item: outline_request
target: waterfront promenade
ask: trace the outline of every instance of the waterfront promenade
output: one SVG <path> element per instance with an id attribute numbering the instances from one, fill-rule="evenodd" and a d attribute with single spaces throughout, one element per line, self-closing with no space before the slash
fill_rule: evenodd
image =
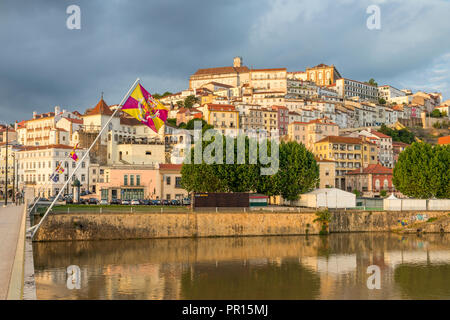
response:
<path id="1" fill-rule="evenodd" d="M 17 266 L 21 271 L 20 264 L 21 262 L 23 266 L 23 256 L 19 257 L 21 249 L 17 246 L 23 245 L 23 241 L 19 244 L 19 236 L 23 228 L 22 226 L 24 222 L 24 205 L 16 206 L 11 204 L 6 207 L 1 206 L 0 209 L 0 287 L 0 300 L 4 300 L 8 298 L 8 293 L 12 291 L 21 291 L 21 287 L 13 288 L 19 285 L 14 281 L 10 281 L 15 278 L 17 273 Z M 20 281 L 23 281 L 23 276 L 20 271 Z M 16 259 L 16 253 L 18 253 Z"/>

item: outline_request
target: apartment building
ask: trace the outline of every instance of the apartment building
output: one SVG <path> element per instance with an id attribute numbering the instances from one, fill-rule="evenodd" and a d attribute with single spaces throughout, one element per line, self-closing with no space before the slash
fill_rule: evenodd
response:
<path id="1" fill-rule="evenodd" d="M 72 135 L 79 127 L 81 120 L 77 114 L 64 110 L 61 111 L 59 106 L 56 106 L 54 112 L 50 112 L 42 114 L 33 113 L 33 119 L 22 121 L 20 124 L 16 123 L 16 127 L 18 143 L 28 146 L 38 146 L 56 144 L 71 145 L 71 140 Z"/>
<path id="2" fill-rule="evenodd" d="M 37 196 L 39 195 L 47 197 L 56 195 L 60 190 L 78 164 L 69 155 L 73 148 L 66 145 L 47 145 L 43 146 L 23 146 L 20 151 L 16 152 L 17 174 L 19 189 L 26 187 L 34 189 L 34 195 Z M 81 191 L 88 190 L 88 170 L 90 159 L 89 154 L 81 164 L 71 181 L 79 180 L 81 184 Z M 54 181 L 49 178 L 54 174 L 59 162 L 64 170 L 63 174 L 58 174 L 58 181 Z M 84 155 L 86 149 L 79 149 L 76 152 L 80 160 Z M 72 183 L 69 182 L 64 193 L 72 193 Z"/>
<path id="3" fill-rule="evenodd" d="M 379 86 L 378 89 L 378 97 L 383 99 L 387 102 L 391 102 L 391 99 L 394 98 L 398 97 L 402 97 L 406 96 L 406 93 L 403 91 L 389 85 L 385 85 L 383 86 Z"/>
<path id="4" fill-rule="evenodd" d="M 280 136 L 282 136 L 287 135 L 288 131 L 289 119 L 289 109 L 284 106 L 272 106 L 272 110 L 275 110 L 277 113 L 277 117 L 278 131 Z"/>
<path id="5" fill-rule="evenodd" d="M 289 140 L 304 144 L 308 150 L 313 151 L 315 143 L 320 140 L 326 136 L 330 135 L 335 136 L 339 135 L 339 129 L 338 125 L 332 122 L 327 118 L 312 120 L 308 122 L 294 122 L 289 124 L 288 129 L 288 138 Z"/>
<path id="6" fill-rule="evenodd" d="M 369 84 L 358 81 L 345 78 L 341 78 L 336 80 L 336 89 L 340 97 L 348 99 L 348 98 L 359 97 L 360 100 L 373 101 L 378 101 L 378 91 L 377 87 Z"/>
<path id="7" fill-rule="evenodd" d="M 377 164 L 377 146 L 370 142 L 360 138 L 333 136 L 327 136 L 315 143 L 313 152 L 319 159 L 332 160 L 336 161 L 335 186 L 343 190 L 346 190 L 346 173 L 357 168 L 365 167 L 371 164 Z"/>
<path id="8" fill-rule="evenodd" d="M 365 136 L 369 140 L 373 142 L 377 145 L 379 151 L 378 158 L 379 162 L 384 166 L 389 168 L 393 168 L 394 162 L 393 146 L 392 141 L 392 137 L 389 136 L 375 130 L 370 129 L 360 131 L 358 134 L 360 136 Z"/>
<path id="9" fill-rule="evenodd" d="M 222 134 L 227 135 L 237 135 L 239 130 L 239 111 L 232 105 L 211 104 L 207 104 L 205 107 L 204 118 L 208 124 L 213 125 L 215 129 L 219 130 Z"/>

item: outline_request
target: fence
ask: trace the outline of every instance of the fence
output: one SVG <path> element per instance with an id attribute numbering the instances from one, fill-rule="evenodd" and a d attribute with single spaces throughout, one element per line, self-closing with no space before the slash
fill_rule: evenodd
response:
<path id="1" fill-rule="evenodd" d="M 441 211 L 450 210 L 450 199 L 432 199 L 428 200 L 424 199 L 391 199 L 387 198 L 389 199 L 384 199 L 383 206 L 384 210 L 391 211 L 397 211 L 418 210 L 437 211 Z"/>

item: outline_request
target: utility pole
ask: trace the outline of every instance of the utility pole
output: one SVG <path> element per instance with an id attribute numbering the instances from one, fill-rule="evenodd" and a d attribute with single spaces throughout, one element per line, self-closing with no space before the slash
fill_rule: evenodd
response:
<path id="1" fill-rule="evenodd" d="M 8 202 L 8 124 L 6 124 L 6 142 L 5 146 L 6 150 L 5 167 L 5 206 L 7 206 Z"/>

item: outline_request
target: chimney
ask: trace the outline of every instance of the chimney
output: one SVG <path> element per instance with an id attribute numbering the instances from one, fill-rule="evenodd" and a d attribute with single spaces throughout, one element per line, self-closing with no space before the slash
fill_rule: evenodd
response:
<path id="1" fill-rule="evenodd" d="M 54 110 L 56 111 L 54 111 L 56 116 L 57 115 L 60 113 L 60 107 L 59 106 L 55 106 Z"/>
<path id="2" fill-rule="evenodd" d="M 16 119 L 14 127 L 15 131 L 17 131 L 18 127 L 18 122 Z"/>
<path id="3" fill-rule="evenodd" d="M 36 119 L 37 113 L 36 111 L 33 111 L 33 119 Z"/>

